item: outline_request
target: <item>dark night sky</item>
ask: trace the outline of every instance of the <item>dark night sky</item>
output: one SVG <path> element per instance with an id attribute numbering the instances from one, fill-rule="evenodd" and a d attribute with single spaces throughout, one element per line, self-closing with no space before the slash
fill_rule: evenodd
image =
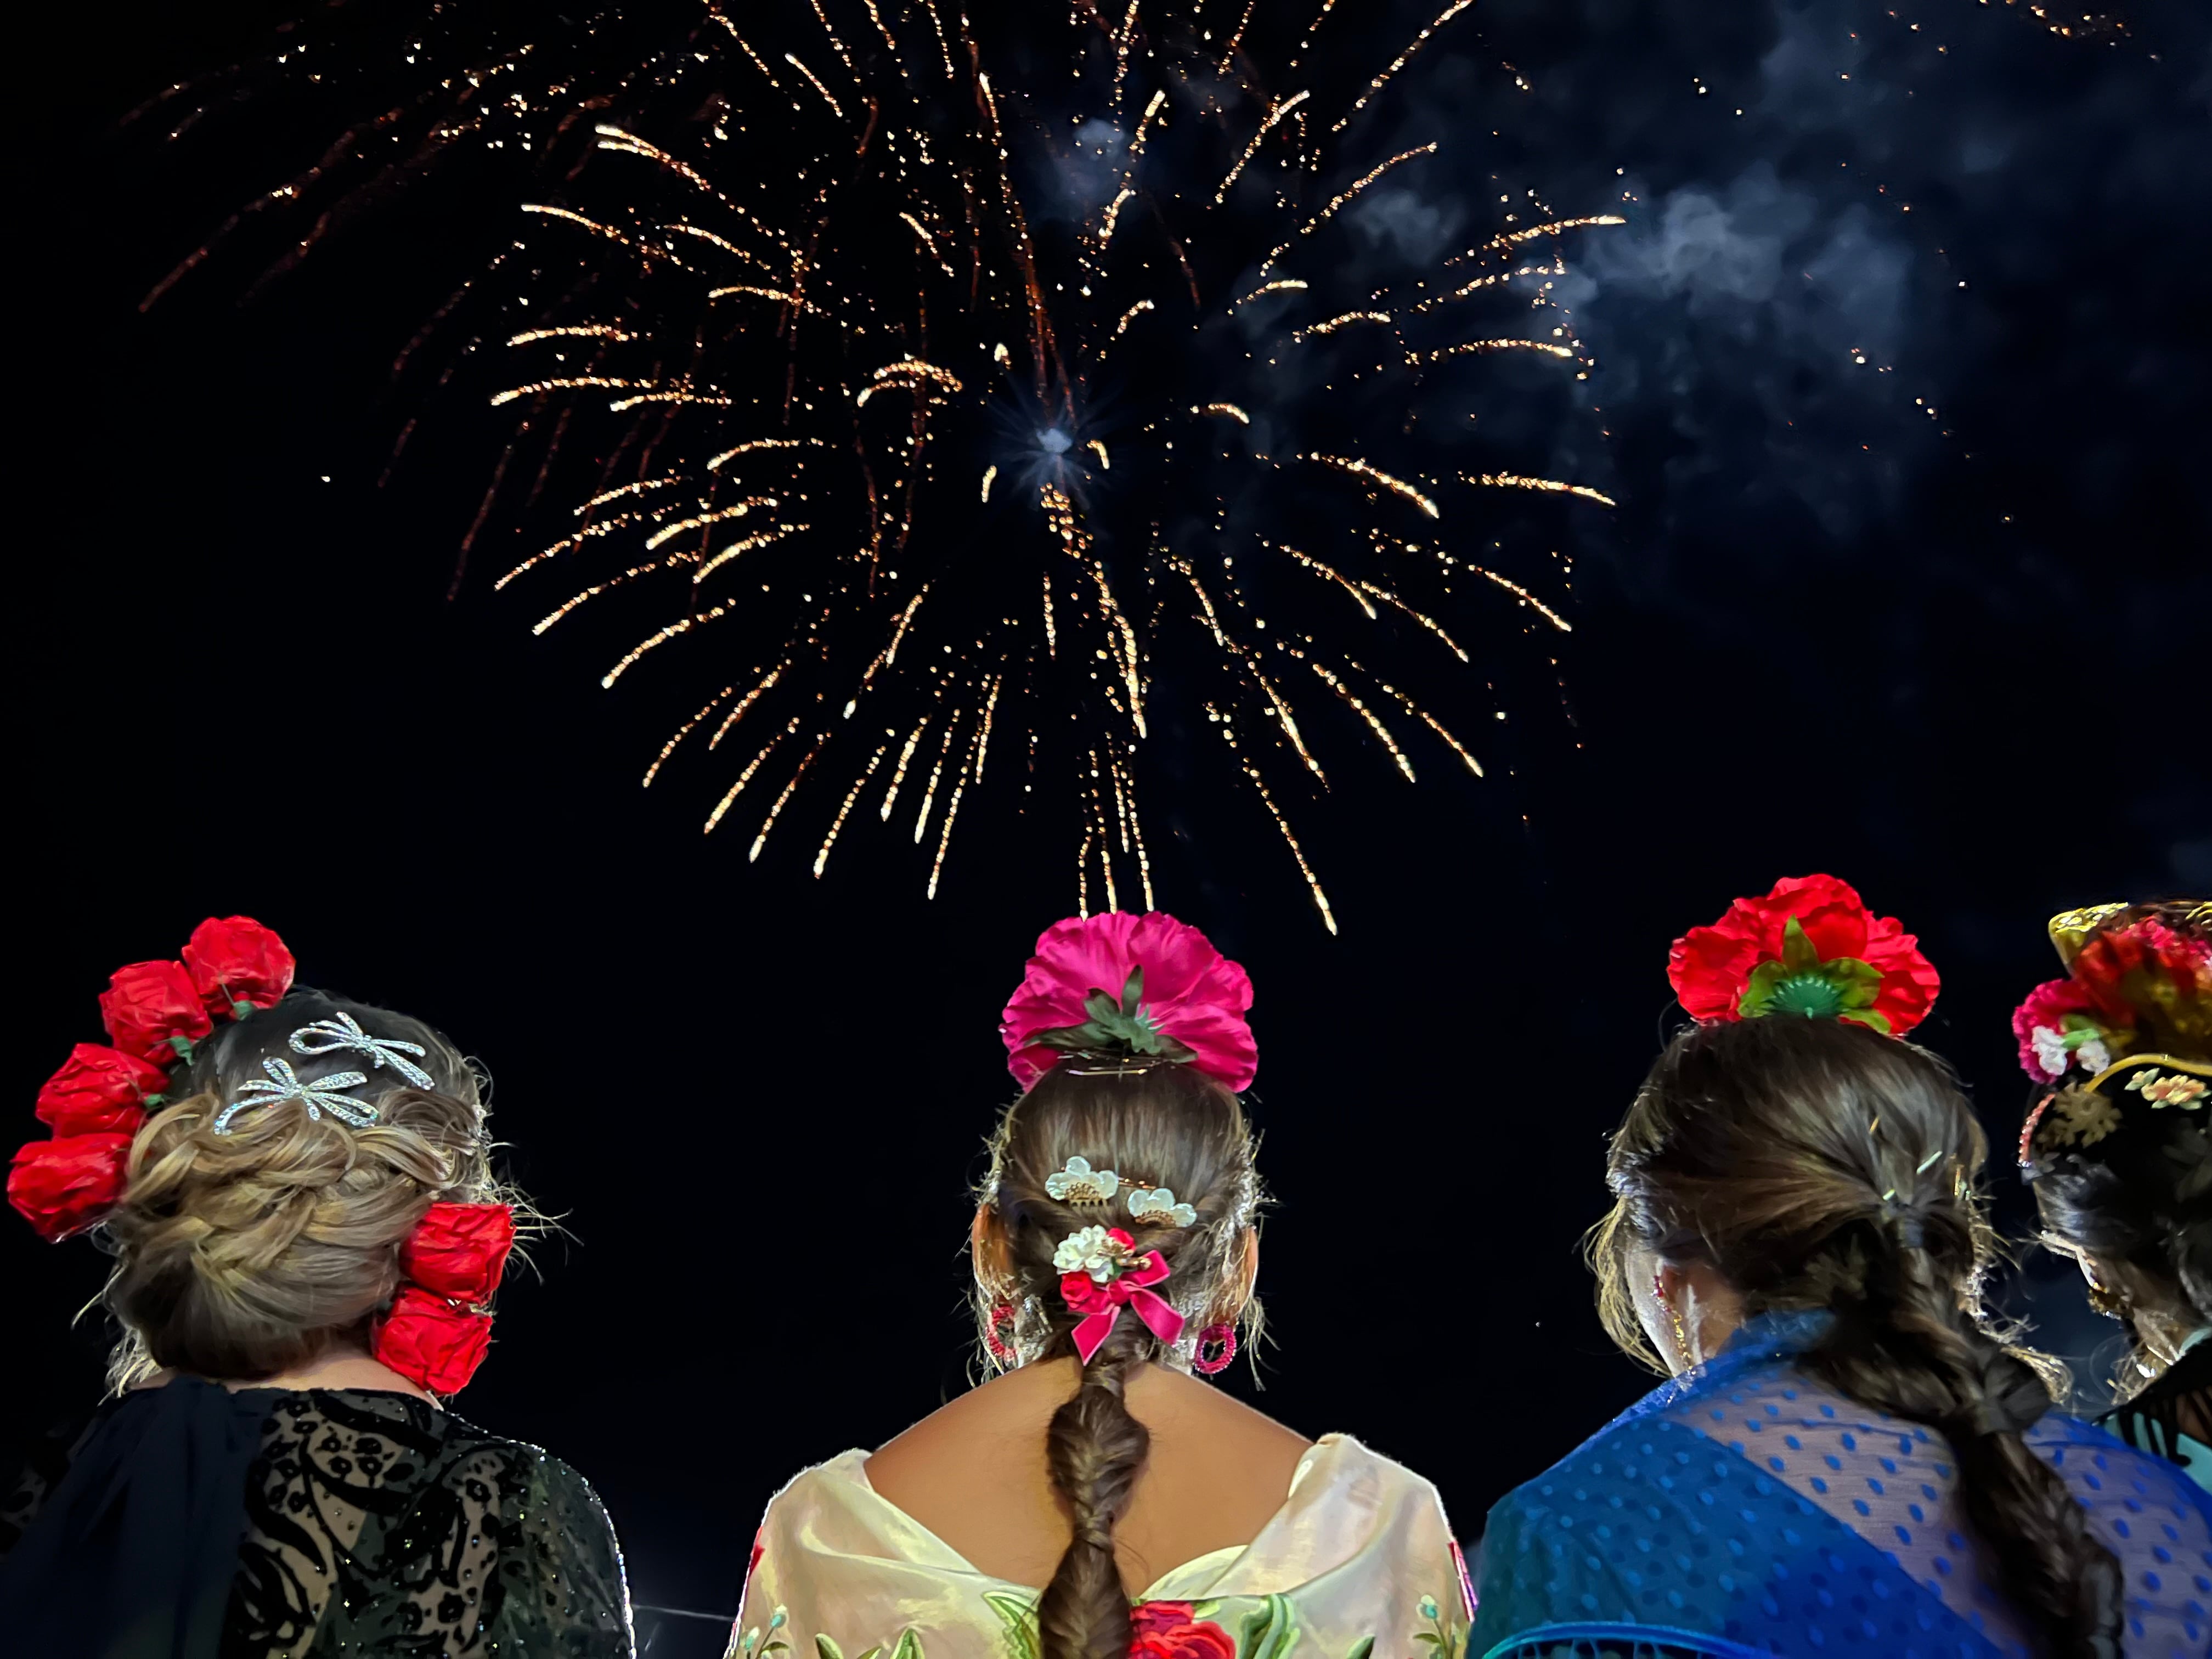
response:
<path id="1" fill-rule="evenodd" d="M 2017 9 L 1944 0 L 1496 2 L 1435 47 L 1390 119 L 1470 158 L 1376 210 L 1375 237 L 1443 237 L 1494 220 L 1493 194 L 1533 187 L 1564 213 L 1620 208 L 1630 225 L 1577 246 L 1569 297 L 1597 356 L 1604 430 L 1562 427 L 1559 475 L 1602 480 L 1620 509 L 1574 520 L 1578 574 L 1556 686 L 1528 641 L 1501 635 L 1515 702 L 1493 778 L 1404 783 L 1367 766 L 1303 819 L 1345 930 L 1330 939 L 1261 825 L 1200 811 L 1161 901 L 1251 968 L 1263 1065 L 1253 1101 L 1279 1208 L 1267 1234 L 1267 1409 L 1306 1433 L 1343 1428 L 1435 1477 L 1467 1536 L 1496 1496 L 1562 1453 L 1644 1386 L 1599 1334 L 1574 1246 L 1601 1205 L 1601 1140 L 1669 1024 L 1666 943 L 1782 873 L 1832 869 L 1919 932 L 1947 986 L 1924 1038 L 1962 1068 L 2002 1148 L 2019 1121 L 2008 1010 L 2052 965 L 2040 924 L 2066 905 L 2212 886 L 2212 766 L 2203 734 L 2212 322 L 2212 27 L 2194 3 L 2139 6 L 2119 41 L 2057 40 Z M 250 136 L 161 157 L 113 136 L 117 117 L 151 89 L 252 45 L 264 7 L 214 19 L 135 4 L 43 14 L 10 102 L 17 438 L 12 447 L 12 731 L 25 951 L 9 1073 L 21 1108 L 71 1042 L 99 1036 L 94 996 L 118 963 L 173 951 L 202 915 L 246 911 L 282 929 L 311 981 L 422 1014 L 489 1060 L 517 1176 L 568 1229 L 504 1297 L 497 1352 L 463 1403 L 472 1419 L 559 1450 L 608 1498 L 641 1601 L 728 1609 L 762 1503 L 799 1465 L 888 1437 L 963 1384 L 963 1188 L 1006 1081 L 994 1022 L 1036 931 L 1073 906 L 1061 848 L 987 830 L 929 903 L 908 849 L 876 841 L 815 882 L 793 849 L 757 864 L 696 833 L 696 800 L 635 788 L 658 727 L 596 686 L 606 641 L 532 640 L 530 602 L 446 585 L 488 441 L 463 422 L 380 490 L 396 409 L 382 374 L 429 268 L 465 235 L 465 198 L 407 204 L 245 307 L 220 275 L 142 317 L 136 299 L 212 218 L 264 178 Z M 12 1441 L 95 1393 L 99 1258 L 0 1229 L 15 1312 Z M 2049 1344 L 2079 1356 L 2103 1338 L 2049 1261 L 2028 1266 Z M 2017 1227 L 2021 1194 L 2000 1158 L 1994 1184 Z"/>

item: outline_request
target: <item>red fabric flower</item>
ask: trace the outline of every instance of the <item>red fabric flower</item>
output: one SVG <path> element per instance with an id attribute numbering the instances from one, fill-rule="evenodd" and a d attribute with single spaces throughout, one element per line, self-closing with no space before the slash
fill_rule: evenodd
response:
<path id="1" fill-rule="evenodd" d="M 182 954 L 183 963 L 208 1012 L 217 1018 L 233 1018 L 236 1003 L 245 1002 L 264 1009 L 276 1005 L 290 988 L 296 965 L 295 958 L 277 934 L 249 917 L 234 916 L 228 918 L 207 918 L 194 931 Z"/>
<path id="2" fill-rule="evenodd" d="M 1240 965 L 1220 956 L 1201 932 L 1164 913 L 1109 913 L 1060 921 L 1041 935 L 1022 984 L 1005 1009 L 1000 1024 L 1011 1072 L 1026 1089 L 1060 1059 L 1060 1051 L 1036 1041 L 1041 1033 L 1082 1027 L 1095 1016 L 1094 992 L 1111 1001 L 1121 998 L 1133 970 L 1142 969 L 1140 1004 L 1123 1023 L 1159 1034 L 1192 1052 L 1191 1064 L 1237 1091 L 1248 1087 L 1256 1070 L 1256 1046 L 1245 1016 L 1254 1000 L 1249 977 Z"/>
<path id="3" fill-rule="evenodd" d="M 451 1395 L 464 1389 L 488 1353 L 492 1322 L 489 1314 L 461 1310 L 428 1291 L 411 1285 L 404 1285 L 376 1330 L 374 1356 L 381 1363 L 435 1395 Z"/>
<path id="4" fill-rule="evenodd" d="M 402 1243 L 398 1262 L 405 1279 L 438 1295 L 466 1304 L 488 1303 L 497 1288 L 516 1234 L 511 1209 L 505 1204 L 468 1204 L 441 1201 L 434 1203 L 422 1221 Z"/>
<path id="5" fill-rule="evenodd" d="M 45 1240 L 56 1243 L 97 1223 L 118 1202 L 125 1188 L 127 1158 L 133 1136 L 118 1131 L 76 1134 L 27 1143 L 15 1154 L 7 1183 L 9 1200 Z"/>
<path id="6" fill-rule="evenodd" d="M 167 1087 L 167 1075 L 161 1068 L 113 1048 L 81 1042 L 74 1047 L 68 1060 L 40 1088 L 35 1113 L 59 1137 L 102 1131 L 135 1132 L 145 1117 L 142 1105 L 148 1097 L 159 1096 Z"/>
<path id="7" fill-rule="evenodd" d="M 2101 1015 L 2113 1024 L 2134 1027 L 2143 1015 L 2171 1014 L 2212 1003 L 2212 943 L 2182 934 L 2154 917 L 2146 917 L 2126 926 L 2094 935 L 2083 944 L 2070 964 L 2072 974 Z"/>
<path id="8" fill-rule="evenodd" d="M 1186 1602 L 1148 1602 L 1132 1609 L 1130 1655 L 1146 1659 L 1236 1659 L 1236 1644 L 1217 1623 L 1192 1620 L 1194 1604 Z"/>
<path id="9" fill-rule="evenodd" d="M 185 1048 L 206 1036 L 213 1027 L 206 1009 L 187 969 L 175 961 L 152 961 L 127 965 L 112 975 L 110 988 L 99 997 L 104 1024 L 115 1046 L 131 1054 L 160 1064 L 182 1057 L 175 1045 L 181 1042 Z"/>
<path id="10" fill-rule="evenodd" d="M 1757 980 L 1763 992 L 1787 971 L 1780 967 L 1760 978 L 1763 965 L 1786 963 L 1790 924 L 1794 921 L 1818 964 L 1801 978 L 1832 985 L 1833 1009 L 1808 1006 L 1793 1011 L 1785 999 L 1775 1011 L 1830 1012 L 1901 1036 L 1923 1019 L 1938 993 L 1940 976 L 1895 919 L 1873 916 L 1850 885 L 1828 875 L 1784 878 L 1765 897 L 1737 899 L 1714 925 L 1692 929 L 1674 943 L 1668 975 L 1685 1009 L 1700 1021 L 1730 1021 L 1770 1010 L 1763 1005 L 1747 1009 Z M 1831 964 L 1863 963 L 1871 974 L 1846 973 Z"/>

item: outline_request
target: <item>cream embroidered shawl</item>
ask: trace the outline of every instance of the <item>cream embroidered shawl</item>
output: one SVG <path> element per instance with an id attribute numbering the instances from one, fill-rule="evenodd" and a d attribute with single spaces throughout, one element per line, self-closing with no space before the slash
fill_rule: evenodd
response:
<path id="1" fill-rule="evenodd" d="M 1324 1436 L 1301 1460 L 1285 1503 L 1249 1546 L 1224 1547 L 1171 1570 L 1145 1590 L 1149 1618 L 1161 1637 L 1149 1647 L 1163 1659 L 1457 1659 L 1468 1618 L 1464 1571 L 1437 1492 L 1429 1482 L 1345 1436 Z M 769 1505 L 729 1659 L 1036 1659 L 1035 1589 L 988 1577 L 871 1487 L 862 1468 L 868 1453 L 854 1449 L 799 1474 Z"/>

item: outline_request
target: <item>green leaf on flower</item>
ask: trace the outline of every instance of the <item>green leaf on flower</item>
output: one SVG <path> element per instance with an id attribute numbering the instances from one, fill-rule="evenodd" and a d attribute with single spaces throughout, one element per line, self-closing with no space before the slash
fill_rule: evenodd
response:
<path id="1" fill-rule="evenodd" d="M 1750 975 L 1737 1010 L 1746 1018 L 1782 1016 L 1854 1020 L 1887 1032 L 1889 1021 L 1873 1009 L 1881 985 L 1881 972 L 1863 959 L 1846 957 L 1824 960 L 1794 916 L 1786 922 L 1781 958 L 1761 961 Z"/>
<path id="2" fill-rule="evenodd" d="M 814 1638 L 819 1659 L 844 1659 L 842 1650 L 837 1644 L 826 1633 L 817 1632 Z"/>
<path id="3" fill-rule="evenodd" d="M 1084 1010 L 1088 1018 L 1080 1024 L 1037 1032 L 1030 1040 L 1038 1045 L 1074 1054 L 1133 1054 L 1182 1062 L 1194 1059 L 1194 1051 L 1157 1029 L 1143 1003 L 1144 973 L 1140 965 L 1128 975 L 1119 1003 L 1105 990 L 1094 987 L 1085 999 Z"/>
<path id="4" fill-rule="evenodd" d="M 1371 1634 L 1358 1639 L 1347 1651 L 1345 1659 L 1370 1659 L 1376 1638 Z"/>
<path id="5" fill-rule="evenodd" d="M 922 1659 L 922 1647 L 917 1633 L 911 1626 L 901 1632 L 893 1652 L 893 1659 Z"/>

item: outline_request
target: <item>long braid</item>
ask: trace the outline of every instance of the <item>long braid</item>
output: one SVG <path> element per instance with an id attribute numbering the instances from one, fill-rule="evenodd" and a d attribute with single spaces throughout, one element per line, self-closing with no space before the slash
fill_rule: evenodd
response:
<path id="1" fill-rule="evenodd" d="M 2088 1530 L 2087 1513 L 2073 1498 L 2063 1477 L 2027 1447 L 2021 1435 L 2051 1407 L 2051 1397 L 2038 1371 L 1980 1329 L 1937 1281 L 1930 1248 L 1905 1248 L 1888 1227 L 1864 1222 L 1842 1230 L 1809 1267 L 1806 1282 L 1838 1316 L 1826 1337 L 1800 1358 L 1802 1368 L 1863 1405 L 1932 1427 L 1945 1436 L 1957 1461 L 1957 1493 L 2008 1597 L 2041 1633 L 2052 1659 L 2118 1659 L 2123 1583 L 2118 1560 Z M 1951 1217 L 1939 1213 L 1923 1223 L 1931 1231 L 1960 1231 Z"/>
<path id="2" fill-rule="evenodd" d="M 1054 1486 L 1068 1503 L 1074 1534 L 1039 1602 L 1038 1617 L 1044 1652 L 1059 1659 L 1125 1659 L 1129 1645 L 1129 1609 L 1115 1556 L 1115 1528 L 1128 1502 L 1150 1447 L 1150 1432 L 1126 1407 L 1127 1377 L 1142 1364 L 1133 1336 L 1143 1329 L 1135 1319 L 1123 1319 L 1103 1349 L 1083 1370 L 1082 1386 L 1054 1413 L 1047 1431 L 1048 1460 Z"/>

